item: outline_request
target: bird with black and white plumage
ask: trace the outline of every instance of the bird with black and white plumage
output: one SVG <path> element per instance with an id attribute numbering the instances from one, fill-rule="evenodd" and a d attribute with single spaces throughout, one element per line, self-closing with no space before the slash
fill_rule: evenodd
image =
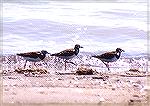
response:
<path id="1" fill-rule="evenodd" d="M 113 62 L 117 61 L 120 57 L 122 52 L 126 52 L 120 48 L 117 48 L 116 51 L 107 52 L 100 55 L 95 55 L 91 57 L 94 57 L 101 60 L 106 66 L 108 68 L 108 72 L 110 69 L 109 68 L 109 64 L 107 63 L 112 62 Z"/>
<path id="2" fill-rule="evenodd" d="M 51 56 L 55 56 L 64 60 L 65 60 L 65 69 L 66 71 L 66 66 L 67 60 L 71 59 L 78 55 L 79 51 L 79 48 L 84 48 L 78 44 L 77 43 L 74 47 L 74 48 L 64 50 L 58 53 L 52 54 L 51 55 Z M 75 63 L 69 62 L 67 63 L 71 63 L 73 64 Z"/>
<path id="3" fill-rule="evenodd" d="M 34 62 L 34 66 L 36 61 L 37 62 L 38 62 L 42 60 L 46 57 L 46 54 L 51 54 L 49 53 L 45 50 L 41 50 L 43 51 L 32 52 L 22 53 L 18 53 L 17 55 L 22 57 L 26 60 L 24 65 L 24 69 L 25 69 L 27 61 L 32 62 Z"/>

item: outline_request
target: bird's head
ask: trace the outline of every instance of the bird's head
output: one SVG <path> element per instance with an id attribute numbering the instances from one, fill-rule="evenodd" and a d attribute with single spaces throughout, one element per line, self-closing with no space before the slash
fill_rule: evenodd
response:
<path id="1" fill-rule="evenodd" d="M 76 44 L 74 48 L 84 48 L 78 44 Z"/>
<path id="2" fill-rule="evenodd" d="M 51 54 L 45 50 L 42 50 L 41 53 L 44 54 Z"/>
<path id="3" fill-rule="evenodd" d="M 119 53 L 124 52 L 125 52 L 123 49 L 119 48 L 118 49 L 117 47 L 116 52 L 121 52 Z"/>

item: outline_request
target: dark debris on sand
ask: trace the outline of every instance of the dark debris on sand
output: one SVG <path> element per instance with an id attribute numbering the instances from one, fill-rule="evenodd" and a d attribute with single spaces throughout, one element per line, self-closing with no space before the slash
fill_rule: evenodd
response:
<path id="1" fill-rule="evenodd" d="M 95 72 L 97 71 L 89 68 L 79 67 L 76 72 L 77 75 L 93 75 L 98 73 L 99 72 Z"/>
<path id="2" fill-rule="evenodd" d="M 20 74 L 23 74 L 27 76 L 31 75 L 30 74 L 34 75 L 38 74 L 36 75 L 47 74 L 49 72 L 45 69 L 23 69 L 17 68 L 19 69 L 15 69 L 15 73 L 16 72 Z"/>

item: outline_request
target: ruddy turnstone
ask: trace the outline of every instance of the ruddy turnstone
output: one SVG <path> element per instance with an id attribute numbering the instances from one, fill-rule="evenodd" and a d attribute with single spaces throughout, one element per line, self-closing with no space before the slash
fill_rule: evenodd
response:
<path id="1" fill-rule="evenodd" d="M 75 64 L 71 62 L 67 62 L 66 60 L 68 60 L 78 55 L 79 51 L 79 48 L 84 48 L 78 44 L 76 44 L 74 48 L 70 49 L 67 49 L 60 52 L 59 53 L 51 54 L 51 56 L 55 56 L 65 60 L 65 71 L 66 69 L 66 62 L 69 63 Z"/>
<path id="2" fill-rule="evenodd" d="M 51 54 L 47 52 L 48 51 L 43 50 L 42 51 L 34 52 L 20 53 L 16 55 L 21 56 L 26 60 L 25 62 L 24 69 L 26 66 L 27 61 L 34 62 L 34 66 L 36 61 L 37 62 L 43 60 L 46 56 L 46 54 Z"/>
<path id="3" fill-rule="evenodd" d="M 109 67 L 108 63 L 110 62 L 114 62 L 118 60 L 120 58 L 121 54 L 121 52 L 123 52 L 125 51 L 120 48 L 117 48 L 116 51 L 108 52 L 104 53 L 104 54 L 92 56 L 93 57 L 100 59 L 106 66 L 108 69 L 109 70 L 110 70 Z"/>

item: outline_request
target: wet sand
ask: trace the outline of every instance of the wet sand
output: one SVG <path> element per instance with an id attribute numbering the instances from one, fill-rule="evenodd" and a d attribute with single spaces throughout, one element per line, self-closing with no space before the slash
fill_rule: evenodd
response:
<path id="1" fill-rule="evenodd" d="M 42 75 L 37 77 L 30 76 L 28 77 L 22 74 L 14 73 L 10 75 L 3 76 L 3 102 L 6 103 L 59 103 L 93 103 L 97 104 L 102 103 L 135 103 L 147 103 L 147 97 L 148 99 L 147 91 L 144 89 L 148 89 L 150 88 L 145 88 L 147 82 L 147 78 L 145 76 L 135 77 L 124 76 L 115 74 L 114 75 L 110 74 L 104 75 L 106 74 L 103 74 L 104 78 L 106 76 L 108 77 L 106 79 L 102 79 L 102 75 L 49 75 L 51 74 Z"/>

